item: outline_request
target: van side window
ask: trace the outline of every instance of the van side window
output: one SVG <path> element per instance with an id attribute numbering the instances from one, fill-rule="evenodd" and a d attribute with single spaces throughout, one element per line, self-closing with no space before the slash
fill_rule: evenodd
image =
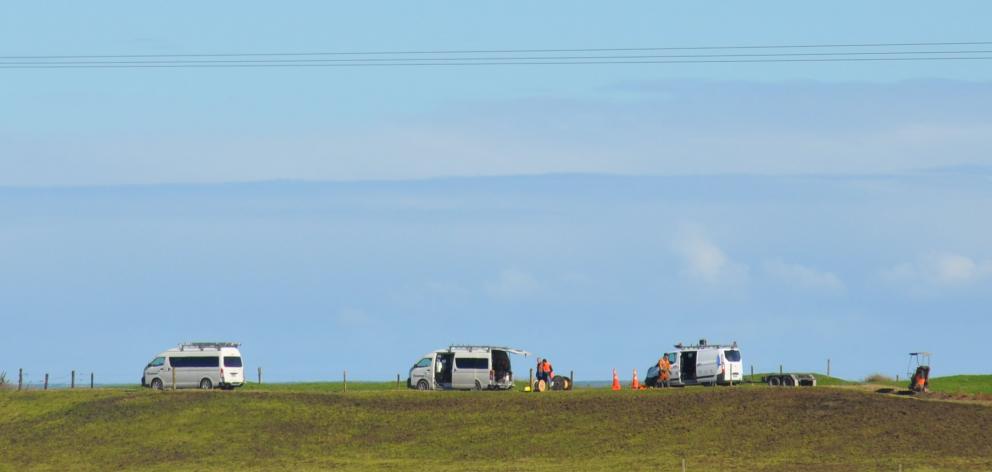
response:
<path id="1" fill-rule="evenodd" d="M 455 361 L 456 367 L 460 369 L 476 369 L 489 370 L 489 358 L 456 358 Z"/>
<path id="2" fill-rule="evenodd" d="M 150 367 L 156 367 L 164 365 L 165 358 L 163 357 L 158 357 L 154 359 L 147 365 Z"/>
<path id="3" fill-rule="evenodd" d="M 219 367 L 220 364 L 219 357 L 171 357 L 170 360 L 172 367 L 178 368 L 187 367 L 185 368 L 208 367 Z"/>
<path id="4" fill-rule="evenodd" d="M 669 362 L 672 364 L 676 363 L 677 361 L 677 354 L 675 353 L 670 353 L 668 354 L 669 358 Z"/>

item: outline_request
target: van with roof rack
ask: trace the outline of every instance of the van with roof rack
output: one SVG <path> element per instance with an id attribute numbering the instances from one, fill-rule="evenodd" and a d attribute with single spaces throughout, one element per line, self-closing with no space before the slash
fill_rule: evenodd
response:
<path id="1" fill-rule="evenodd" d="M 145 367 L 141 382 L 142 386 L 158 389 L 170 388 L 233 389 L 245 384 L 243 362 L 238 343 L 226 342 L 193 342 L 183 344 L 160 353 Z"/>
<path id="2" fill-rule="evenodd" d="M 740 351 L 735 340 L 731 345 L 708 344 L 705 339 L 701 339 L 697 345 L 684 345 L 680 343 L 675 345 L 675 350 L 664 354 L 668 359 L 671 366 L 670 373 L 669 385 L 674 386 L 703 385 L 721 385 L 739 383 L 743 380 L 743 364 Z M 649 387 L 659 386 L 659 367 L 657 362 L 649 368 L 644 384 Z"/>
<path id="3" fill-rule="evenodd" d="M 513 388 L 513 374 L 511 365 L 510 354 L 529 355 L 526 351 L 506 347 L 479 345 L 452 345 L 445 349 L 436 350 L 422 356 L 410 369 L 407 383 L 409 388 L 420 390 L 505 390 Z"/>

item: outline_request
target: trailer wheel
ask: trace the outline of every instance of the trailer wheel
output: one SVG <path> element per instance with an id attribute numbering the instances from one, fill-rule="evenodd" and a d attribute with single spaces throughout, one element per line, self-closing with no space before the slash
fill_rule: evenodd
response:
<path id="1" fill-rule="evenodd" d="M 769 386 L 776 387 L 781 386 L 782 381 L 780 377 L 773 376 L 768 379 L 768 384 Z"/>

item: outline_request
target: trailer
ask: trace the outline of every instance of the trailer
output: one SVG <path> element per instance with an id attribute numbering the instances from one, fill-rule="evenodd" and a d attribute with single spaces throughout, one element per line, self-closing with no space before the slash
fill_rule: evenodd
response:
<path id="1" fill-rule="evenodd" d="M 773 387 L 778 387 L 782 386 L 787 387 L 814 387 L 817 385 L 817 381 L 814 375 L 810 374 L 804 374 L 785 373 L 781 374 L 771 374 L 762 377 L 761 382 Z"/>

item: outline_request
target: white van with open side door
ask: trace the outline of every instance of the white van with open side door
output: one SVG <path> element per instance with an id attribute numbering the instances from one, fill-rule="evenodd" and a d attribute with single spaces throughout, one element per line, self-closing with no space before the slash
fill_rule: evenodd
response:
<path id="1" fill-rule="evenodd" d="M 244 375 L 243 362 L 238 343 L 224 342 L 195 342 L 183 344 L 160 353 L 145 367 L 142 379 L 142 386 L 158 389 L 169 388 L 193 388 L 210 389 L 214 388 L 231 389 L 244 385 Z"/>
<path id="2" fill-rule="evenodd" d="M 446 349 L 436 350 L 421 357 L 410 369 L 407 383 L 409 388 L 421 390 L 504 390 L 513 388 L 513 375 L 510 358 L 510 354 L 514 354 L 528 356 L 528 352 L 519 349 L 491 346 L 453 345 Z"/>
<path id="3" fill-rule="evenodd" d="M 698 345 L 685 346 L 681 343 L 674 346 L 676 350 L 665 354 L 671 365 L 669 385 L 673 386 L 730 384 L 741 382 L 743 378 L 743 364 L 740 351 L 735 341 L 730 345 L 708 344 L 705 339 L 701 339 Z M 645 385 L 651 387 L 660 385 L 658 364 L 656 363 L 648 369 Z"/>

